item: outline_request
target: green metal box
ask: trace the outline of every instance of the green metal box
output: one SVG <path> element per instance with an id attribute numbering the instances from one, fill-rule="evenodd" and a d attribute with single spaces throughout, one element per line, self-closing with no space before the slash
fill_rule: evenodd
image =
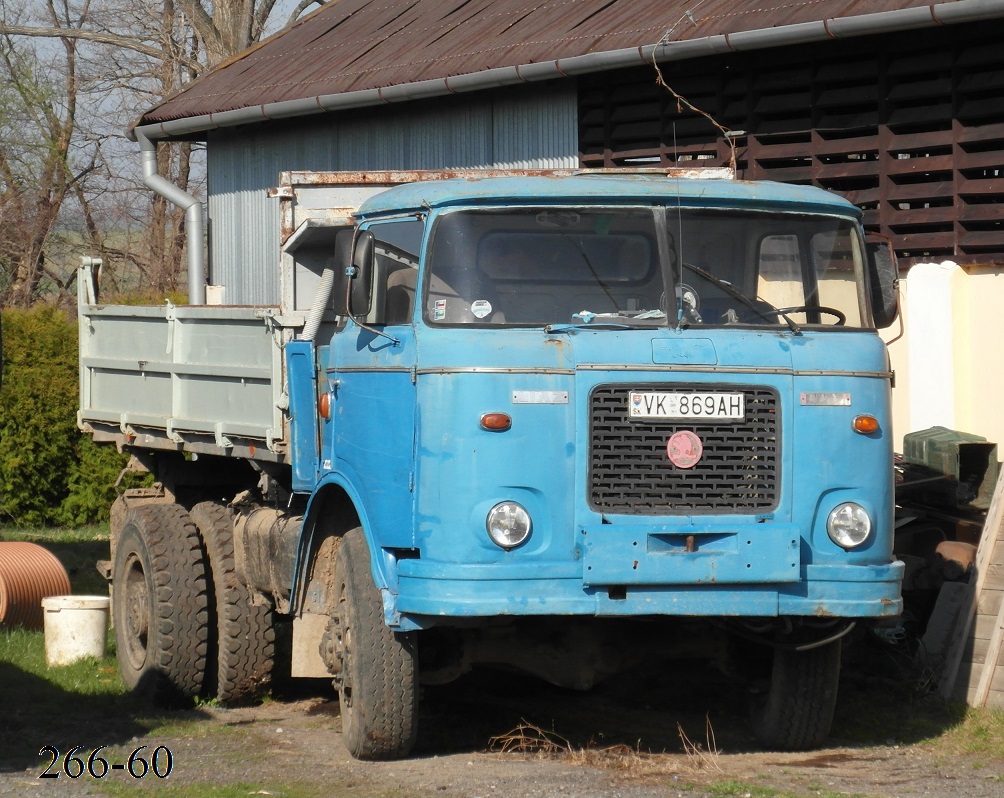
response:
<path id="1" fill-rule="evenodd" d="M 940 499 L 939 503 L 951 506 L 967 506 L 984 510 L 989 508 L 998 477 L 997 444 L 989 442 L 981 436 L 960 432 L 943 427 L 935 426 L 926 430 L 905 434 L 904 439 L 904 460 L 908 463 L 927 467 L 946 476 L 949 480 L 939 487 L 932 486 L 931 492 Z"/>

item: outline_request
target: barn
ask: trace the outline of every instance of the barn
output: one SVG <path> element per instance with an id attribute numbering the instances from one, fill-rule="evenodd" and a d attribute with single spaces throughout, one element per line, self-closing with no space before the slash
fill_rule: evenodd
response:
<path id="1" fill-rule="evenodd" d="M 864 210 L 866 228 L 891 238 L 903 269 L 903 326 L 888 333 L 896 376 L 896 436 L 939 424 L 1004 442 L 1004 426 L 995 401 L 1004 387 L 992 342 L 1004 335 L 1003 299 L 1004 199 L 1004 0 L 831 0 L 766 6 L 751 0 L 570 0 L 534 3 L 523 0 L 414 0 L 390 3 L 342 0 L 330 4 L 188 85 L 183 91 L 144 113 L 133 128 L 148 157 L 159 141 L 205 140 L 208 154 L 209 283 L 222 287 L 227 304 L 278 304 L 279 203 L 268 194 L 283 170 L 373 170 L 481 167 L 546 168 L 734 165 L 739 177 L 816 185 L 841 193 Z M 197 290 L 203 265 L 189 253 Z M 194 223 L 203 210 L 193 203 L 188 219 Z"/>

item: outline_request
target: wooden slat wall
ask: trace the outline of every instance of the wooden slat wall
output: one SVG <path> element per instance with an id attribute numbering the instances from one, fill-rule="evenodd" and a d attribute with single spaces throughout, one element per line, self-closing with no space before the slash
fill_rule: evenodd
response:
<path id="1" fill-rule="evenodd" d="M 712 57 L 661 65 L 664 80 L 691 103 L 712 115 L 724 128 L 742 134 L 735 137 L 740 177 L 816 185 L 842 193 L 865 211 L 866 228 L 892 237 L 902 263 L 950 257 L 959 262 L 1004 262 L 1004 46 L 1004 21 L 982 23 Z M 587 167 L 687 164 L 697 159 L 708 165 L 729 164 L 730 148 L 719 130 L 656 84 L 654 67 L 579 77 L 580 163 Z"/>

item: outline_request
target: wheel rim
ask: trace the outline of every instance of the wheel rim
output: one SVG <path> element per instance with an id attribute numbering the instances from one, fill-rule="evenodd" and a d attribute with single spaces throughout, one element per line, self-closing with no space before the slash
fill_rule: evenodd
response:
<path id="1" fill-rule="evenodd" d="M 124 625 L 123 634 L 124 652 L 128 661 L 132 667 L 138 670 L 142 668 L 146 662 L 151 622 L 150 617 L 149 594 L 146 577 L 140 559 L 135 555 L 131 555 L 127 561 L 124 596 Z"/>
<path id="2" fill-rule="evenodd" d="M 350 755 L 363 760 L 394 759 L 407 755 L 414 745 L 417 731 L 417 686 L 414 662 L 414 638 L 408 634 L 400 636 L 386 625 L 380 593 L 372 579 L 369 552 L 361 529 L 349 531 L 339 544 L 335 564 L 335 603 L 329 628 L 329 658 L 336 661 L 333 669 L 341 703 L 341 731 Z"/>
<path id="3" fill-rule="evenodd" d="M 352 703 L 352 632 L 348 617 L 345 590 L 345 586 L 341 585 L 338 609 L 335 615 L 336 626 L 335 637 L 337 656 L 340 662 L 339 681 L 339 694 L 343 713 L 351 709 Z"/>

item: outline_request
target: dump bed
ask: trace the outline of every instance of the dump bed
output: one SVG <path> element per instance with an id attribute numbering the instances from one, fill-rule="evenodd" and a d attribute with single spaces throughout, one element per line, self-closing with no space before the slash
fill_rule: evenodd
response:
<path id="1" fill-rule="evenodd" d="M 131 307 L 81 303 L 79 310 L 80 332 L 80 395 L 79 426 L 98 440 L 111 440 L 121 445 L 240 456 L 269 460 L 285 460 L 288 428 L 283 372 L 282 346 L 293 337 L 301 319 L 283 319 L 273 308 L 193 306 Z"/>

